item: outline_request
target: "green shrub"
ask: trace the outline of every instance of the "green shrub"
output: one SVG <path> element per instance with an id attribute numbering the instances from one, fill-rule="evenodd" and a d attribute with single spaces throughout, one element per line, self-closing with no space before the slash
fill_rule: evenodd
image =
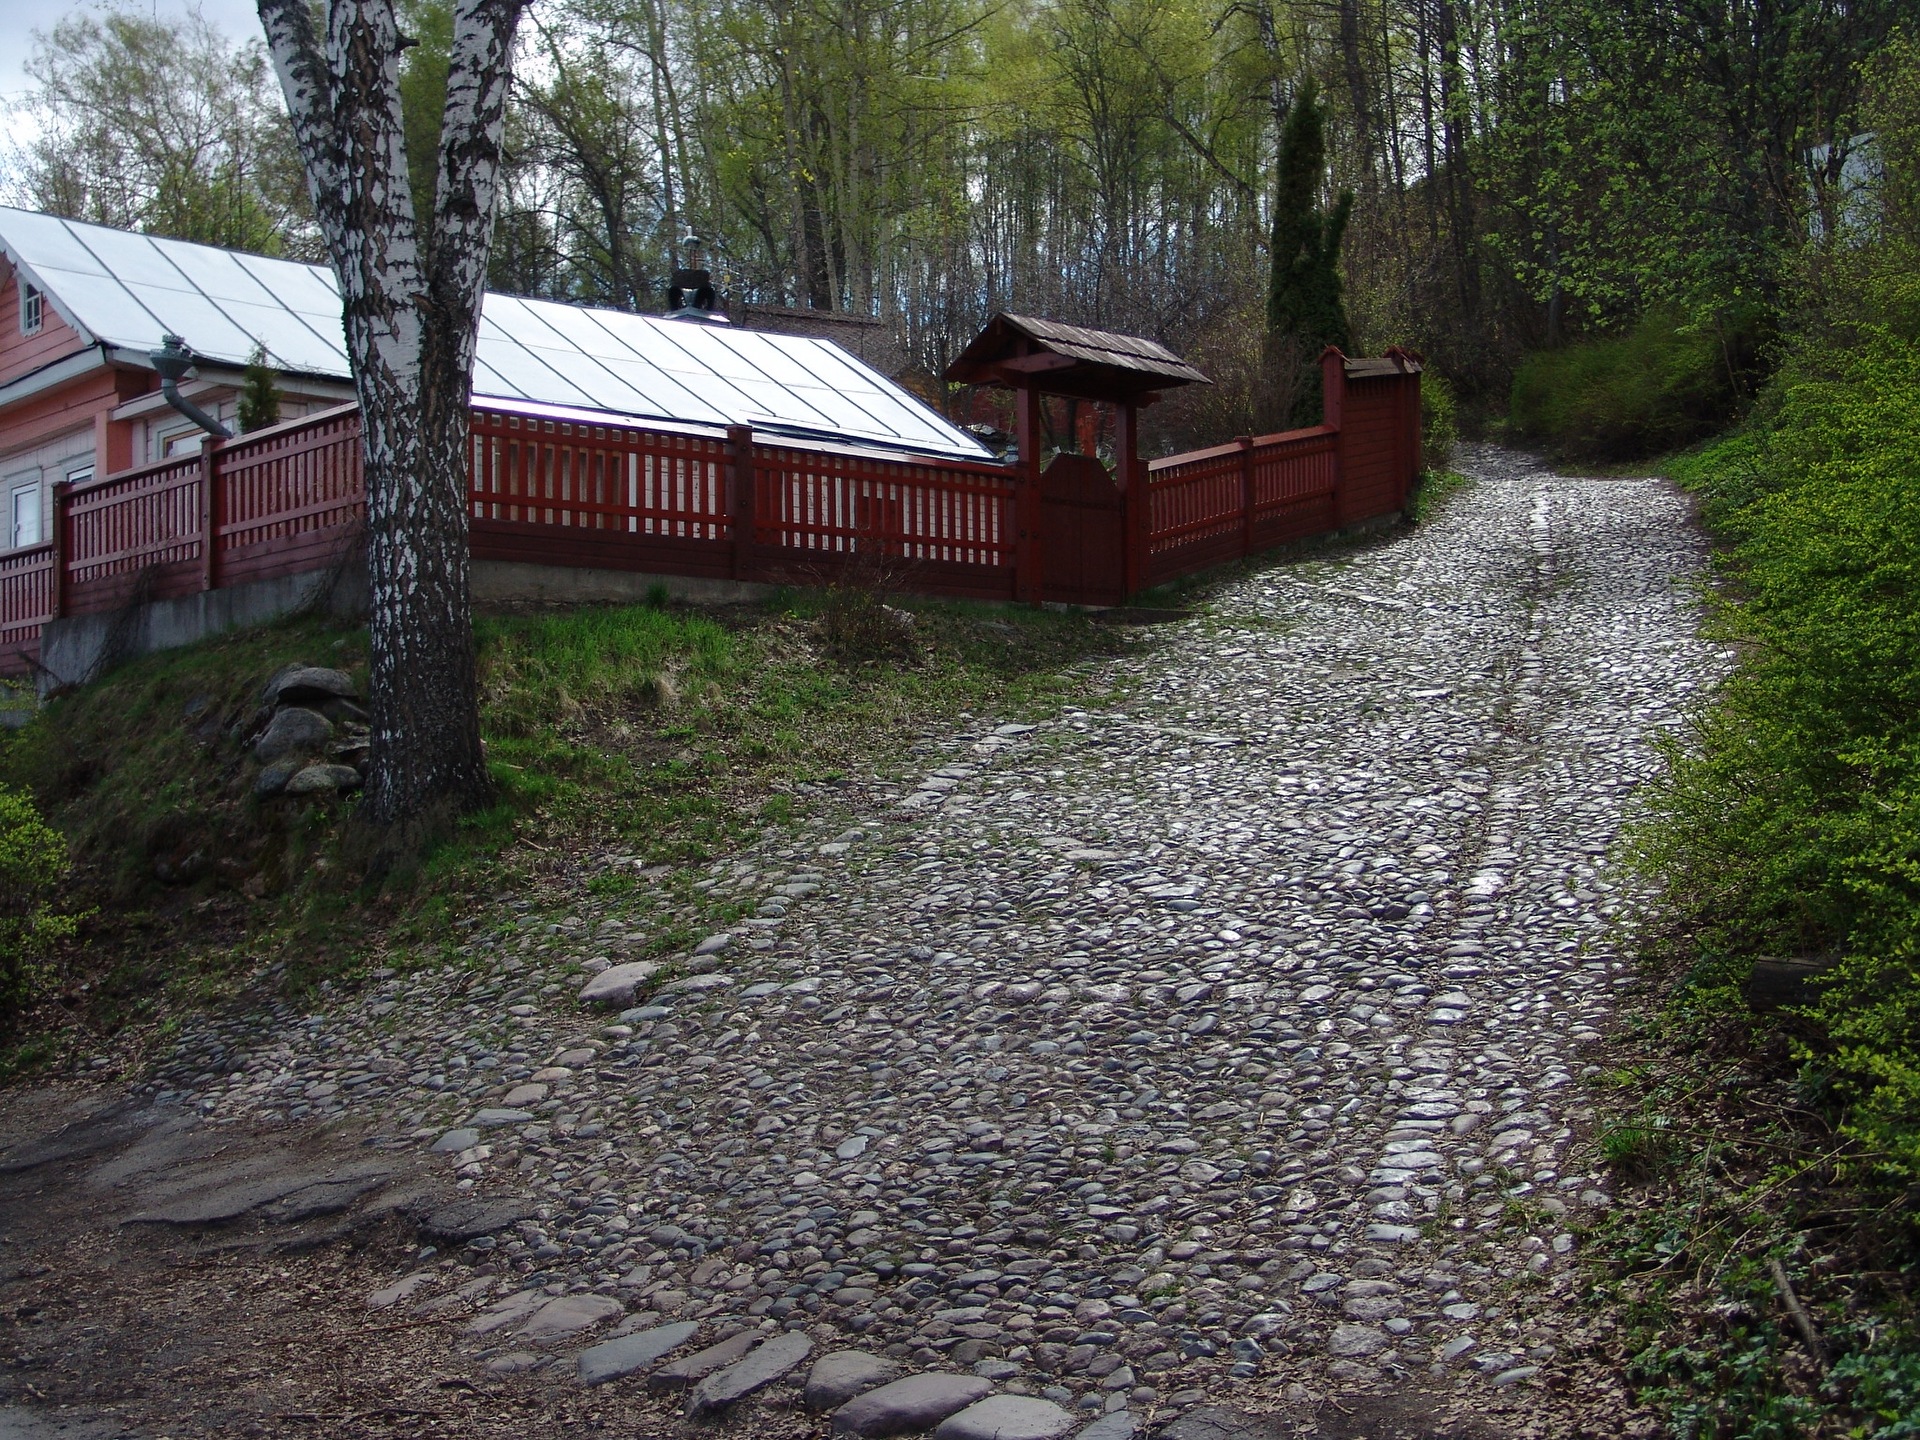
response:
<path id="1" fill-rule="evenodd" d="M 28 798 L 0 786 L 0 1033 L 11 1031 L 47 975 L 56 946 L 74 933 L 76 920 L 53 909 L 68 866 L 67 847 L 61 836 L 46 824 Z"/>
<path id="2" fill-rule="evenodd" d="M 1699 918 L 1705 956 L 1837 952 L 1846 958 L 1831 975 L 1817 1007 L 1825 1042 L 1804 1052 L 1850 1106 L 1845 1126 L 1893 1180 L 1920 1182 L 1920 343 L 1897 327 L 1858 325 L 1848 348 L 1823 345 L 1788 365 L 1769 395 L 1763 419 L 1745 433 L 1683 462 L 1678 475 L 1708 495 L 1710 512 L 1737 542 L 1738 605 L 1723 610 L 1720 623 L 1747 655 L 1657 795 L 1658 822 L 1642 835 L 1642 864 L 1665 887 L 1676 912 Z M 1906 294 L 1905 309 L 1920 297 L 1920 281 L 1901 271 L 1875 279 L 1869 288 Z M 1903 313 L 1900 294 L 1863 308 L 1883 315 Z"/>
<path id="3" fill-rule="evenodd" d="M 1715 325 L 1688 325 L 1672 314 L 1646 315 L 1627 333 L 1531 354 L 1517 367 L 1510 397 L 1509 423 L 1518 437 L 1593 458 L 1633 459 L 1675 448 L 1724 426 L 1734 410 L 1735 392 L 1730 377 L 1752 346 L 1751 337 L 1741 332 L 1732 344 Z"/>

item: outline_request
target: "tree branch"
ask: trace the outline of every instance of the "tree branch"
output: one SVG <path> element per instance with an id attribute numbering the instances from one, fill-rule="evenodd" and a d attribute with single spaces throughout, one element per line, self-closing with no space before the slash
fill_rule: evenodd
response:
<path id="1" fill-rule="evenodd" d="M 525 0 L 456 0 L 441 144 L 431 282 L 436 302 L 446 314 L 476 313 L 484 286 L 495 211 L 506 104 L 511 87 L 510 50 Z"/>
<path id="2" fill-rule="evenodd" d="M 339 218 L 341 159 L 335 138 L 325 121 L 336 113 L 336 94 L 313 21 L 313 15 L 305 0 L 258 0 L 257 8 L 277 74 L 285 94 L 295 139 L 305 165 L 317 214 Z M 333 227 L 323 222 L 323 226 L 330 234 Z"/>

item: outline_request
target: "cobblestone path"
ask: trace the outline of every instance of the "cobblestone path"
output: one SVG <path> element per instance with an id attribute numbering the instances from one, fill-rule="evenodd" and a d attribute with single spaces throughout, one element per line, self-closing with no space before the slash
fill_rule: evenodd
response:
<path id="1" fill-rule="evenodd" d="M 194 1037 L 172 1085 L 214 1118 L 369 1116 L 446 1151 L 464 1184 L 530 1199 L 527 1218 L 454 1261 L 435 1255 L 390 1303 L 439 1302 L 476 1366 L 574 1371 L 574 1352 L 609 1335 L 697 1319 L 706 1339 L 803 1331 L 821 1352 L 856 1348 L 905 1371 L 946 1370 L 1053 1403 L 1027 1407 L 1034 1436 L 1113 1412 L 1096 1436 L 1200 1403 L 1407 1381 L 1488 1397 L 1550 1382 L 1569 1347 L 1578 1231 L 1606 1196 L 1584 1136 L 1586 1055 L 1624 982 L 1605 861 L 1636 786 L 1657 768 L 1651 737 L 1674 725 L 1723 662 L 1695 633 L 1691 588 L 1703 556 L 1681 498 L 1657 481 L 1568 479 L 1492 449 L 1467 456 L 1478 482 L 1427 525 L 1371 546 L 1268 568 L 1216 589 L 1205 611 L 1112 667 L 1126 683 L 1113 707 L 949 737 L 845 829 L 726 858 L 701 883 L 758 909 L 615 1014 L 578 1005 L 579 969 L 620 963 L 636 926 L 620 901 L 470 943 L 476 969 L 392 977 L 336 1017 L 291 1022 L 270 1039 L 232 1026 Z"/>

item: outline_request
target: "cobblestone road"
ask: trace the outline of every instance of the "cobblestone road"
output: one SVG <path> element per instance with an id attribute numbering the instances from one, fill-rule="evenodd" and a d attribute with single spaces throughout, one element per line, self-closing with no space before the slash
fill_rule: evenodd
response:
<path id="1" fill-rule="evenodd" d="M 349 1010 L 262 1036 L 233 1025 L 192 1039 L 172 1095 L 218 1118 L 377 1116 L 419 1144 L 441 1143 L 464 1182 L 538 1206 L 487 1253 L 427 1261 L 398 1304 L 440 1303 L 477 1365 L 558 1366 L 607 1334 L 699 1319 L 707 1337 L 803 1330 L 824 1350 L 859 1348 L 906 1369 L 961 1371 L 1085 1416 L 1159 1413 L 1260 1388 L 1396 1381 L 1499 1388 L 1547 1382 L 1568 1344 L 1565 1300 L 1583 1218 L 1607 1201 L 1583 1138 L 1585 1057 L 1624 982 L 1605 858 L 1654 750 L 1722 662 L 1695 634 L 1691 586 L 1703 558 L 1682 499 L 1657 481 L 1565 479 L 1490 449 L 1466 457 L 1478 482 L 1429 524 L 1380 544 L 1274 567 L 1216 589 L 1205 612 L 1110 667 L 1121 697 L 1110 707 L 945 738 L 847 829 L 722 860 L 700 883 L 758 907 L 705 954 L 655 976 L 619 1017 L 577 1005 L 578 968 L 622 963 L 638 925 L 620 902 L 472 942 L 475 970 L 393 977 Z M 1059 1434 L 1059 1411 L 1034 1406 L 1031 1434 Z"/>

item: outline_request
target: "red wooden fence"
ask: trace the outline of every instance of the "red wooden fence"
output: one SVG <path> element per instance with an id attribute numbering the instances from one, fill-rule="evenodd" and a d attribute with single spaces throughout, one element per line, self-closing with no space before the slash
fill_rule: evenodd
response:
<path id="1" fill-rule="evenodd" d="M 1016 538 L 1024 527 L 1042 531 L 1039 559 L 1046 598 L 1097 604 L 1123 599 L 1129 572 L 1147 589 L 1196 570 L 1402 508 L 1419 456 L 1418 371 L 1393 360 L 1344 362 L 1335 354 L 1327 364 L 1327 424 L 1164 458 L 1102 508 L 1087 472 L 1072 498 L 1030 487 L 1022 470 L 981 463 L 912 459 L 772 443 L 739 426 L 720 437 L 653 430 L 630 424 L 543 417 L 476 403 L 470 455 L 472 555 L 484 560 L 788 583 L 816 583 L 877 562 L 910 590 L 1006 601 L 1016 595 Z M 30 671 L 46 621 L 327 567 L 353 542 L 365 518 L 358 411 L 345 406 L 75 487 L 55 486 L 52 543 L 0 555 L 0 674 Z M 1093 540 L 1085 517 L 1105 507 L 1120 515 Z"/>

